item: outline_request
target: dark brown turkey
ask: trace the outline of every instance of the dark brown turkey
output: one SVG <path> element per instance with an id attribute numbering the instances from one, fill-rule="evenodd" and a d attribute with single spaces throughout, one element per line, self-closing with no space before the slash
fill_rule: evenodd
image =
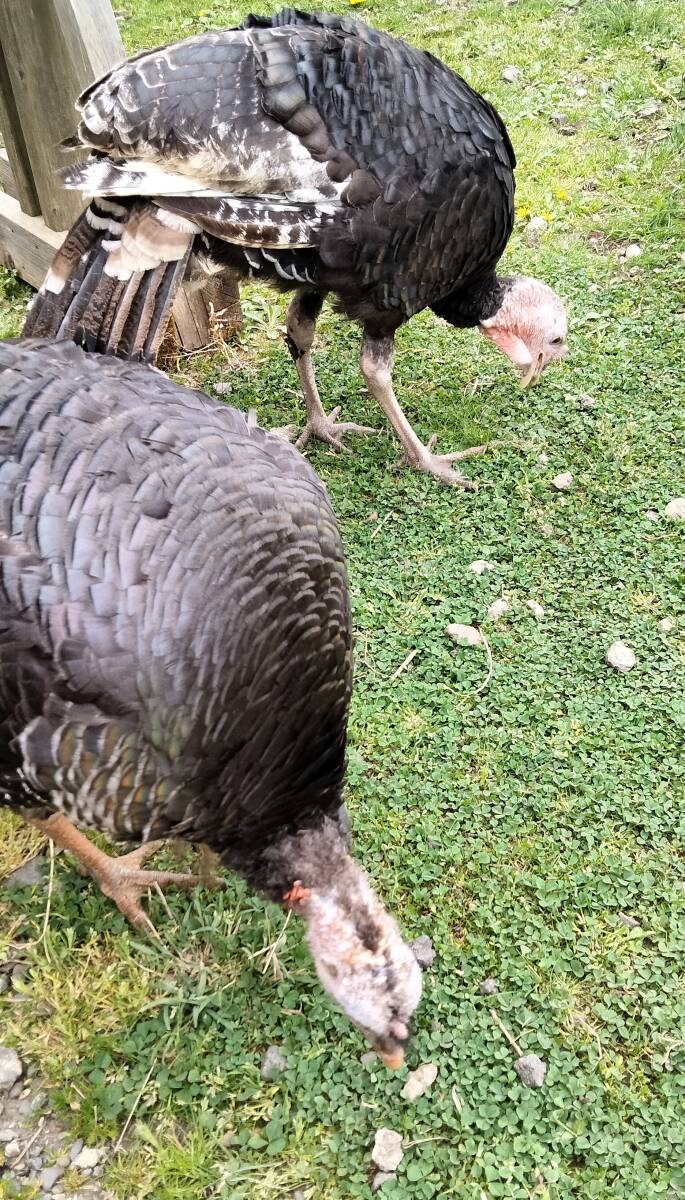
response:
<path id="1" fill-rule="evenodd" d="M 0 787 L 3 800 L 73 853 L 131 921 L 146 925 L 138 897 L 151 882 L 189 882 L 188 877 L 140 870 L 150 841 L 170 837 L 207 844 L 264 896 L 290 907 L 303 917 L 321 983 L 389 1063 L 398 1066 L 421 989 L 419 966 L 348 850 L 341 796 L 352 667 L 348 588 L 340 537 L 324 486 L 295 449 L 235 411 L 171 382 L 151 367 L 88 354 L 71 343 L 0 343 Z M 93 846 L 70 822 L 108 833 L 114 840 L 143 842 L 132 855 L 112 859 Z"/>
<path id="2" fill-rule="evenodd" d="M 287 315 L 288 341 L 307 404 L 308 420 L 300 445 L 312 434 L 339 448 L 344 431 L 373 432 L 326 415 L 318 395 L 310 352 L 323 297 L 330 291 L 345 314 L 363 325 L 360 371 L 384 411 L 413 467 L 469 487 L 450 464 L 470 452 L 437 455 L 417 437 L 394 396 L 391 373 L 395 331 L 426 306 L 457 327 L 479 327 L 521 371 L 524 384 L 535 380 L 547 363 L 565 354 L 566 318 L 562 303 L 548 286 L 528 277 L 498 277 L 494 272 L 512 231 L 515 157 L 505 128 L 495 109 L 435 57 L 353 20 L 287 9 L 270 18 L 249 17 L 242 28 L 206 33 L 138 55 L 87 90 L 77 103 L 81 116 L 76 143 L 93 151 L 88 163 L 64 171 L 66 185 L 96 197 L 58 253 L 25 327 L 26 334 L 75 339 L 90 349 L 154 360 L 176 288 L 188 266 L 194 275 L 230 270 L 261 277 L 297 292 Z"/>

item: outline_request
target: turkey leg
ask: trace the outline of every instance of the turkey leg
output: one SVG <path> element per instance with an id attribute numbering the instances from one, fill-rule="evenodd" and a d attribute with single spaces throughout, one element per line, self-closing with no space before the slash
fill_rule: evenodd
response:
<path id="1" fill-rule="evenodd" d="M 79 864 L 99 885 L 103 894 L 114 901 L 121 912 L 136 929 L 157 936 L 154 925 L 139 904 L 140 896 L 152 885 L 164 886 L 171 884 L 186 888 L 195 886 L 198 881 L 197 876 L 166 871 L 142 870 L 142 863 L 163 845 L 163 841 L 151 841 L 118 858 L 111 857 L 100 850 L 62 814 L 56 813 L 45 820 L 31 819 L 30 823 L 61 847 L 71 852 Z"/>
<path id="2" fill-rule="evenodd" d="M 478 451 L 485 450 L 486 446 L 440 455 L 433 454 L 432 448 L 436 439 L 434 434 L 425 446 L 415 433 L 403 412 L 395 396 L 392 383 L 392 366 L 394 358 L 394 336 L 373 336 L 367 329 L 364 334 L 360 358 L 360 369 L 369 390 L 380 405 L 403 448 L 407 463 L 415 469 L 431 474 L 446 484 L 453 484 L 470 491 L 477 491 L 477 485 L 452 469 L 450 463 L 471 456 Z"/>
<path id="3" fill-rule="evenodd" d="M 314 339 L 315 325 L 323 303 L 322 293 L 301 289 L 295 295 L 288 308 L 286 341 L 294 362 L 307 407 L 308 419 L 304 429 L 296 442 L 297 448 L 302 448 L 312 436 L 327 443 L 337 450 L 345 450 L 340 436 L 345 433 L 372 434 L 377 430 L 351 422 L 338 423 L 336 419 L 340 412 L 340 405 L 326 415 L 319 396 L 311 355 L 311 349 Z"/>

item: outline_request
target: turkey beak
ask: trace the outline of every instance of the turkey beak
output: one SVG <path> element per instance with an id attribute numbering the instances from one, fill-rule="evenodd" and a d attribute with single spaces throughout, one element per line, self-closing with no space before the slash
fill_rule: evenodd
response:
<path id="1" fill-rule="evenodd" d="M 522 377 L 520 383 L 521 389 L 525 389 L 539 378 L 543 368 L 544 356 L 543 351 L 539 351 L 537 360 L 533 361 L 528 369 Z"/>
<path id="2" fill-rule="evenodd" d="M 380 1052 L 380 1056 L 385 1066 L 391 1070 L 397 1070 L 404 1064 L 404 1050 L 399 1048 L 389 1053 Z"/>

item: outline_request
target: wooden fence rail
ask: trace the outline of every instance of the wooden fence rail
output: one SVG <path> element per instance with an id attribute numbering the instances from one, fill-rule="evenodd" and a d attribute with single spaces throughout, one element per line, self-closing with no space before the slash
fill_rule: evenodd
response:
<path id="1" fill-rule="evenodd" d="M 76 125 L 75 99 L 88 85 L 126 58 L 110 0 L 0 0 L 0 132 L 4 146 L 0 152 L 0 264 L 11 267 L 33 287 L 39 286 L 62 239 L 84 205 L 80 195 L 61 188 L 56 169 L 78 159 L 78 152 L 60 150 L 60 142 L 74 133 Z M 184 350 L 198 350 L 213 338 L 209 307 L 216 304 L 220 293 L 205 293 L 183 287 L 172 313 L 178 340 Z M 221 305 L 232 314 L 225 327 L 236 328 L 240 323 L 238 285 L 222 280 Z"/>

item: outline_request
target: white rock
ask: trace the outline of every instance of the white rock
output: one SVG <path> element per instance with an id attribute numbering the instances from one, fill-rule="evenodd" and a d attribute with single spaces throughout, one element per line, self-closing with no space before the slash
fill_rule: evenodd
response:
<path id="1" fill-rule="evenodd" d="M 633 669 L 637 661 L 634 652 L 619 639 L 610 646 L 605 655 L 605 663 L 620 673 L 626 673 Z"/>
<path id="2" fill-rule="evenodd" d="M 11 1088 L 21 1077 L 23 1069 L 21 1061 L 16 1053 L 13 1049 L 5 1047 L 0 1047 L 0 1089 Z"/>
<path id="3" fill-rule="evenodd" d="M 528 222 L 527 229 L 532 232 L 544 232 L 548 226 L 547 220 L 541 216 L 533 216 Z"/>
<path id="4" fill-rule="evenodd" d="M 538 458 L 538 462 L 542 465 L 547 465 L 549 462 L 549 457 L 546 452 L 542 452 Z"/>
<path id="5" fill-rule="evenodd" d="M 380 1170 L 386 1172 L 394 1172 L 399 1165 L 404 1155 L 401 1134 L 386 1128 L 380 1128 L 376 1133 L 371 1157 L 373 1161 Z"/>
<path id="6" fill-rule="evenodd" d="M 685 497 L 679 497 L 670 501 L 666 506 L 664 510 L 664 515 L 670 519 L 685 520 Z"/>
<path id="7" fill-rule="evenodd" d="M 429 968 L 435 959 L 436 955 L 430 937 L 424 934 L 418 937 L 408 944 L 413 953 L 416 960 L 422 968 Z"/>
<path id="8" fill-rule="evenodd" d="M 99 1148 L 85 1146 L 72 1162 L 72 1166 L 79 1170 L 88 1170 L 97 1166 L 101 1158 L 105 1152 Z"/>
<path id="9" fill-rule="evenodd" d="M 552 479 L 551 486 L 558 491 L 565 491 L 570 489 L 573 485 L 573 476 L 571 472 L 566 472 L 559 474 Z"/>
<path id="10" fill-rule="evenodd" d="M 528 1055 L 518 1058 L 514 1065 L 514 1068 L 521 1081 L 526 1087 L 533 1088 L 539 1088 L 543 1086 L 546 1075 L 547 1067 L 544 1061 L 536 1055 Z"/>
<path id="11" fill-rule="evenodd" d="M 424 1094 L 433 1084 L 437 1076 L 437 1066 L 432 1063 L 427 1063 L 420 1066 L 415 1070 L 410 1072 L 405 1084 L 401 1092 L 402 1098 L 412 1101 Z"/>
<path id="12" fill-rule="evenodd" d="M 657 522 L 659 519 L 659 514 L 657 511 L 649 509 L 651 510 L 646 510 L 644 515 L 645 519 L 651 522 Z"/>
<path id="13" fill-rule="evenodd" d="M 505 82 L 512 83 L 518 79 L 520 75 L 520 71 L 516 66 L 510 65 L 503 69 L 501 77 Z"/>
<path id="14" fill-rule="evenodd" d="M 657 630 L 661 633 L 669 633 L 675 628 L 674 622 L 670 618 L 666 617 L 658 621 L 657 626 Z"/>
<path id="15" fill-rule="evenodd" d="M 503 598 L 499 598 L 491 603 L 487 609 L 487 616 L 494 621 L 499 620 L 509 609 L 509 604 L 507 600 Z"/>
<path id="16" fill-rule="evenodd" d="M 530 599 L 526 601 L 526 606 L 531 612 L 537 620 L 541 619 L 544 615 L 544 607 L 534 600 Z"/>
<path id="17" fill-rule="evenodd" d="M 638 244 L 634 243 L 627 246 L 625 249 L 623 257 L 627 260 L 633 259 L 642 256 L 642 249 Z"/>
<path id="18" fill-rule="evenodd" d="M 480 560 L 475 560 L 469 564 L 468 570 L 472 573 L 479 576 L 488 571 L 495 570 L 498 565 L 487 560 L 478 559 Z"/>
<path id="19" fill-rule="evenodd" d="M 587 89 L 581 86 L 575 87 L 575 95 L 579 98 L 583 98 L 587 96 Z"/>
<path id="20" fill-rule="evenodd" d="M 482 636 L 479 630 L 471 625 L 453 623 L 446 626 L 446 635 L 453 641 L 460 645 L 467 646 L 476 646 L 482 644 Z"/>
<path id="21" fill-rule="evenodd" d="M 596 399 L 590 395 L 583 393 L 579 399 L 580 407 L 583 409 L 590 409 L 595 407 L 597 403 Z"/>
<path id="22" fill-rule="evenodd" d="M 21 1152 L 21 1147 L 19 1141 L 15 1139 L 13 1139 L 5 1145 L 4 1154 L 7 1161 L 10 1161 L 18 1157 Z"/>

